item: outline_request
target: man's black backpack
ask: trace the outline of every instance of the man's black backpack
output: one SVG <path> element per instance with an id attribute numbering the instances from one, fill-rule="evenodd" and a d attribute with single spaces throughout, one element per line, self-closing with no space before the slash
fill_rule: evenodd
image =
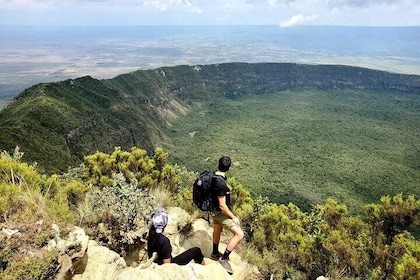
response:
<path id="1" fill-rule="evenodd" d="M 200 209 L 204 211 L 212 211 L 211 186 L 212 179 L 215 175 L 216 176 L 214 171 L 207 170 L 202 172 L 201 172 L 198 177 L 195 181 L 193 185 L 193 201 L 196 206 Z"/>

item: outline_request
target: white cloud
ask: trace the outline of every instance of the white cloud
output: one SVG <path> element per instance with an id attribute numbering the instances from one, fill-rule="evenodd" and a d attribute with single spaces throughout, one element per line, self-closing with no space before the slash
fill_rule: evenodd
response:
<path id="1" fill-rule="evenodd" d="M 281 23 L 280 24 L 281 27 L 288 27 L 296 25 L 305 24 L 310 22 L 318 18 L 318 15 L 314 15 L 306 16 L 300 14 L 292 16 L 289 20 L 288 20 Z"/>
<path id="2" fill-rule="evenodd" d="M 118 24 L 205 24 L 278 24 L 282 26 L 292 26 L 298 24 L 347 25 L 415 25 L 420 26 L 420 7 L 417 0 L 0 0 L 0 24 L 52 24 L 59 18 L 60 24 L 79 25 L 88 24 L 103 25 L 110 25 L 110 18 L 118 19 Z"/>
<path id="3" fill-rule="evenodd" d="M 346 7 L 344 6 L 353 7 L 365 7 L 379 5 L 389 5 L 398 4 L 406 2 L 406 0 L 327 0 L 328 5 L 332 7 Z"/>
<path id="4" fill-rule="evenodd" d="M 154 7 L 161 11 L 166 11 L 172 8 L 181 7 L 185 7 L 187 12 L 199 12 L 203 11 L 197 6 L 197 1 L 181 0 L 147 0 L 143 1 L 139 1 L 140 4 L 144 4 L 145 6 L 149 6 Z"/>
<path id="5" fill-rule="evenodd" d="M 46 0 L 0 0 L 0 11 L 4 9 L 5 10 L 34 10 L 34 11 L 46 9 L 52 4 L 54 5 L 54 1 Z"/>

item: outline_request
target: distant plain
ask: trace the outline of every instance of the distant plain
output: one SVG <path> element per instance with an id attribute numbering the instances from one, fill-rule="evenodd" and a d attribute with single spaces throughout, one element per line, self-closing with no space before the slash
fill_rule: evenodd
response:
<path id="1" fill-rule="evenodd" d="M 78 27 L 0 26 L 0 108 L 27 87 L 38 83 L 59 81 L 88 75 L 98 79 L 104 79 L 141 69 L 150 69 L 164 66 L 206 64 L 230 62 L 287 62 L 311 64 L 340 64 L 358 66 L 400 73 L 420 75 L 420 27 L 341 27 L 307 26 L 284 28 L 276 26 L 143 26 L 121 27 Z"/>

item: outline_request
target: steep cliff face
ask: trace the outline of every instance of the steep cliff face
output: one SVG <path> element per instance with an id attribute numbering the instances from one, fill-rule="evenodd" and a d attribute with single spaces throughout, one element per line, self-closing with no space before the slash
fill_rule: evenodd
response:
<path id="1" fill-rule="evenodd" d="M 307 88 L 323 90 L 336 89 L 370 90 L 393 91 L 419 93 L 420 87 L 420 76 L 395 74 L 381 71 L 355 67 L 336 65 L 311 65 L 288 63 L 275 63 L 255 64 L 234 63 L 227 64 L 200 66 L 199 71 L 204 83 L 215 88 L 219 92 L 229 97 L 233 97 L 245 94 L 255 94 L 274 93 L 278 91 L 290 89 L 302 89 Z"/>
<path id="2" fill-rule="evenodd" d="M 97 80 L 90 77 L 86 77 L 54 83 L 39 84 L 25 90 L 0 112 L 0 149 L 11 151 L 18 145 L 26 154 L 26 161 L 37 161 L 40 166 L 50 172 L 66 171 L 68 167 L 78 165 L 84 156 L 99 150 L 109 153 L 116 145 L 126 149 L 136 146 L 145 149 L 150 152 L 164 141 L 166 129 L 170 127 L 171 122 L 196 109 L 206 105 L 208 101 L 217 98 L 236 98 L 259 94 L 271 94 L 282 90 L 299 89 L 317 89 L 321 90 L 340 89 L 369 90 L 400 92 L 420 94 L 420 76 L 395 74 L 355 67 L 326 65 L 311 65 L 271 63 L 252 64 L 242 63 L 227 63 L 210 65 L 165 67 L 157 69 L 132 72 L 106 80 Z"/>

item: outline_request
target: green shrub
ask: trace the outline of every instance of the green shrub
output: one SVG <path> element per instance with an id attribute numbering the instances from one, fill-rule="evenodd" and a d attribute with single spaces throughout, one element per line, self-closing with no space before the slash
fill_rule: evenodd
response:
<path id="1" fill-rule="evenodd" d="M 20 196 L 21 190 L 20 186 L 10 184 L 6 184 L 2 182 L 0 182 L 0 216 L 6 217 L 15 212 L 19 210 L 21 207 L 20 200 L 21 202 Z"/>
<path id="2" fill-rule="evenodd" d="M 131 245 L 140 243 L 140 239 L 147 230 L 147 224 L 152 214 L 156 209 L 157 206 L 152 196 L 149 196 L 147 190 L 142 188 L 138 188 L 137 180 L 133 179 L 129 185 L 125 177 L 122 173 L 118 173 L 113 176 L 113 185 L 108 187 L 93 187 L 86 195 L 86 202 L 82 208 L 83 214 L 83 220 L 81 224 L 91 228 L 91 237 L 105 244 L 111 249 L 125 256 L 128 252 Z M 103 224 L 99 228 L 97 224 Z"/>
<path id="3" fill-rule="evenodd" d="M 227 182 L 231 189 L 231 193 L 232 207 L 234 213 L 244 221 L 242 222 L 248 222 L 253 212 L 253 199 L 252 199 L 249 191 L 245 189 L 243 185 L 237 182 L 234 177 L 230 177 Z"/>
<path id="4" fill-rule="evenodd" d="M 194 213 L 198 211 L 198 208 L 193 204 L 192 193 L 192 188 L 194 180 L 196 179 L 198 175 L 196 172 L 192 172 L 188 171 L 185 167 L 181 167 L 176 165 L 173 168 L 178 178 L 178 182 L 176 191 L 174 193 L 174 204 L 190 213 Z"/>
<path id="5" fill-rule="evenodd" d="M 56 221 L 64 232 L 74 220 L 74 214 L 68 206 L 78 204 L 83 198 L 86 186 L 79 181 L 66 181 L 59 176 L 55 175 L 48 177 L 39 173 L 35 166 L 20 161 L 22 155 L 17 148 L 13 156 L 5 152 L 0 154 L 0 213 L 3 219 L 2 227 L 19 231 L 8 238 L 3 237 L 0 241 L 0 279 L 53 279 L 58 270 L 57 252 L 49 252 L 43 249 L 53 237 L 51 226 L 52 221 Z"/>
<path id="6" fill-rule="evenodd" d="M 66 184 L 62 190 L 62 192 L 69 206 L 77 206 L 79 203 L 83 201 L 89 189 L 88 186 L 80 181 L 76 180 L 72 180 Z"/>
<path id="7" fill-rule="evenodd" d="M 2 273 L 0 270 L 0 278 L 6 280 L 35 280 L 54 279 L 57 272 L 58 264 L 58 252 L 51 252 L 36 256 L 30 256 L 23 254 L 18 254 L 13 257 L 8 263 L 7 267 Z"/>
<path id="8" fill-rule="evenodd" d="M 35 170 L 35 167 L 24 162 L 20 162 L 21 155 L 17 147 L 13 156 L 4 151 L 0 153 L 0 181 L 9 184 L 24 187 L 29 191 L 39 192 L 42 178 L 40 174 Z"/>
<path id="9" fill-rule="evenodd" d="M 393 275 L 394 275 L 396 279 L 420 279 L 420 241 L 416 240 L 410 235 L 404 234 L 400 238 L 396 238 L 396 242 L 402 250 L 402 256 L 396 262 L 394 271 Z"/>
<path id="10" fill-rule="evenodd" d="M 411 263 L 412 257 L 419 259 L 419 242 L 410 243 L 411 235 L 406 230 L 414 225 L 419 225 L 420 221 L 420 200 L 416 200 L 413 196 L 408 196 L 405 200 L 401 194 L 393 197 L 386 196 L 381 198 L 381 204 L 370 204 L 366 206 L 370 233 L 370 254 L 373 256 L 372 261 L 374 268 L 380 268 L 380 279 L 386 279 L 397 276 L 396 272 L 401 273 L 405 273 L 401 268 L 402 258 Z M 410 268 L 405 272 L 408 273 L 407 277 L 413 273 Z M 407 244 L 412 244 L 413 246 L 407 247 Z M 414 249 L 413 252 L 407 248 Z M 417 251 L 417 253 L 410 255 Z"/>
<path id="11" fill-rule="evenodd" d="M 261 271 L 267 276 L 272 275 L 280 279 L 286 277 L 293 279 L 314 279 L 321 275 L 336 279 L 416 279 L 419 273 L 420 243 L 406 230 L 410 227 L 418 224 L 420 210 L 419 201 L 410 196 L 404 200 L 400 194 L 392 197 L 383 197 L 380 204 L 371 204 L 367 206 L 368 213 L 366 222 L 357 216 L 349 218 L 346 206 L 329 198 L 325 204 L 314 206 L 311 212 L 307 213 L 301 211 L 293 204 L 287 205 L 265 204 L 261 197 L 256 200 L 252 223 L 253 233 L 252 246 L 258 251 L 259 255 L 254 254 L 249 257 L 249 261 L 258 265 Z M 275 260 L 277 264 L 274 269 Z"/>
<path id="12" fill-rule="evenodd" d="M 117 173 L 123 173 L 126 183 L 130 184 L 134 180 L 136 180 L 137 186 L 141 188 L 148 188 L 162 186 L 170 190 L 174 190 L 178 184 L 179 180 L 171 166 L 166 163 L 168 155 L 160 148 L 156 148 L 153 158 L 149 157 L 146 151 L 133 147 L 130 152 L 126 151 L 122 151 L 120 147 L 116 147 L 111 154 L 107 154 L 99 152 L 85 157 L 84 167 L 85 165 L 84 176 L 86 183 L 101 187 L 111 186 L 113 183 L 113 175 Z"/>

